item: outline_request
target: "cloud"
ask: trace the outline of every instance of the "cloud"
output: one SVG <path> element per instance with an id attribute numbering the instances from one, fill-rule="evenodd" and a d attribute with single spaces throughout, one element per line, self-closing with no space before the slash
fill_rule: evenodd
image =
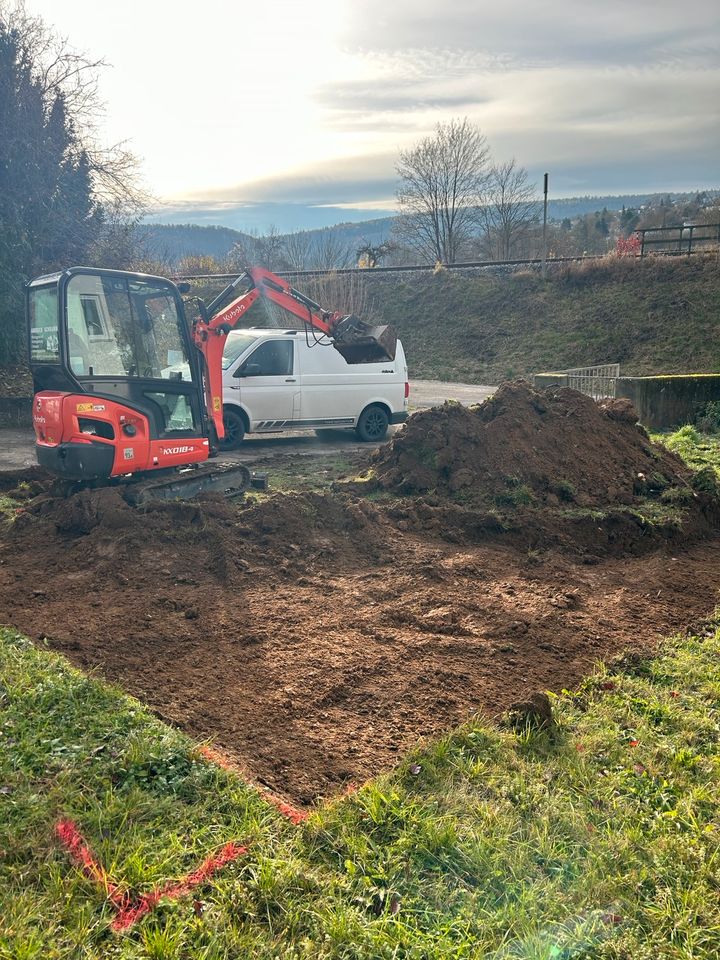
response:
<path id="1" fill-rule="evenodd" d="M 452 4 L 441 5 L 431 0 L 367 0 L 362 4 L 353 5 L 344 40 L 348 48 L 390 51 L 409 48 L 473 50 L 511 57 L 516 61 L 533 63 L 564 62 L 619 64 L 652 62 L 668 57 L 711 59 L 718 52 L 717 34 L 720 23 L 720 8 L 715 0 L 695 0 L 680 7 L 674 0 L 636 0 L 631 4 L 624 0 L 545 0 L 542 4 L 529 0 L 506 0 L 502 3 L 479 0 L 453 0 Z"/>
<path id="2" fill-rule="evenodd" d="M 273 202 L 282 203 L 301 203 L 311 206 L 335 204 L 362 203 L 392 200 L 396 189 L 396 180 L 394 172 L 395 154 L 383 153 L 347 157 L 342 159 L 322 162 L 310 168 L 278 177 L 262 179 L 210 191 L 203 191 L 202 196 L 188 195 L 183 199 L 207 205 Z"/>
<path id="3" fill-rule="evenodd" d="M 567 182 L 592 183 L 593 168 L 614 186 L 642 186 L 642 175 L 656 179 L 660 169 L 670 178 L 667 189 L 686 181 L 687 170 L 693 169 L 697 181 L 710 185 L 717 181 L 717 158 L 720 148 L 720 58 L 718 51 L 720 6 L 702 1 L 690 5 L 680 24 L 676 3 L 652 2 L 563 3 L 555 0 L 539 5 L 510 0 L 503 5 L 456 2 L 443 12 L 426 0 L 388 5 L 369 0 L 363 7 L 363 22 L 354 24 L 356 76 L 319 87 L 316 95 L 334 128 L 357 131 L 376 130 L 389 142 L 394 132 L 396 152 L 432 132 L 436 122 L 466 115 L 484 130 L 496 159 L 515 158 L 530 169 L 540 170 L 553 163 L 567 172 Z"/>
<path id="4" fill-rule="evenodd" d="M 572 0 L 506 0 L 501 4 L 478 0 L 456 0 L 444 6 L 430 0 L 362 0 L 339 0 L 347 15 L 342 49 L 333 53 L 332 66 L 312 89 L 312 113 L 317 119 L 317 162 L 286 172 L 186 197 L 210 210 L 217 204 L 300 204 L 310 207 L 376 205 L 378 209 L 392 205 L 397 187 L 395 165 L 399 154 L 452 116 L 467 116 L 481 127 L 497 160 L 516 158 L 538 182 L 547 169 L 554 194 L 686 189 L 717 185 L 717 159 L 720 149 L 720 7 L 716 0 L 694 0 L 682 7 L 668 0 Z"/>

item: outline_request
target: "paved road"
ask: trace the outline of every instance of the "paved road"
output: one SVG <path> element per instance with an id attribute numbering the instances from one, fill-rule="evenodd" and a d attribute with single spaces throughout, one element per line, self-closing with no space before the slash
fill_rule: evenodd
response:
<path id="1" fill-rule="evenodd" d="M 327 431 L 320 440 L 313 431 L 294 431 L 278 435 L 266 435 L 248 436 L 239 450 L 233 453 L 223 454 L 223 459 L 241 462 L 250 462 L 269 458 L 277 454 L 335 454 L 340 451 L 365 450 L 371 449 L 372 445 L 359 442 L 351 430 Z M 414 411 L 437 405 L 449 399 L 468 404 L 481 402 L 494 393 L 495 387 L 436 381 L 419 381 L 411 381 L 410 392 L 410 410 Z M 28 430 L 5 428 L 0 428 L 0 469 L 13 469 L 26 467 L 35 463 L 32 432 Z"/>
<path id="2" fill-rule="evenodd" d="M 468 405 L 482 402 L 493 394 L 497 388 L 493 386 L 474 385 L 433 380 L 412 380 L 410 388 L 410 409 L 421 409 L 441 404 L 446 400 L 456 400 L 464 404 Z"/>

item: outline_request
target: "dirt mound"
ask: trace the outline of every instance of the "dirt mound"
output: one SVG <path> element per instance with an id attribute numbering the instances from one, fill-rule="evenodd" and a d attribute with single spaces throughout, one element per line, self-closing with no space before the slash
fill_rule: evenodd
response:
<path id="1" fill-rule="evenodd" d="M 423 735 L 434 735 L 482 710 L 497 715 L 515 703 L 533 703 L 533 690 L 571 687 L 597 659 L 647 642 L 710 610 L 717 600 L 720 553 L 718 542 L 689 544 L 713 531 L 709 494 L 688 493 L 683 524 L 644 523 L 640 508 L 607 510 L 557 509 L 552 499 L 595 503 L 669 485 L 684 486 L 688 473 L 676 459 L 652 447 L 627 408 L 613 403 L 604 409 L 565 390 L 546 397 L 516 383 L 501 390 L 495 403 L 469 411 L 452 405 L 416 416 L 376 462 L 379 480 L 391 490 L 435 490 L 421 496 L 368 498 L 345 492 L 251 495 L 237 502 L 210 495 L 196 501 L 130 506 L 122 484 L 60 497 L 57 486 L 36 476 L 0 478 L 0 489 L 25 491 L 20 513 L 0 530 L 0 620 L 43 639 L 85 669 L 96 669 L 197 738 L 209 738 L 259 781 L 301 803 L 329 795 L 392 764 Z M 525 486 L 538 503 L 496 505 Z M 481 499 L 496 496 L 491 510 Z"/>
<path id="2" fill-rule="evenodd" d="M 482 710 L 496 715 L 539 689 L 571 687 L 597 659 L 649 641 L 710 610 L 716 602 L 720 552 L 716 541 L 671 557 L 661 550 L 640 560 L 609 560 L 586 567 L 550 551 L 540 564 L 530 553 L 486 539 L 474 546 L 447 542 L 451 514 L 419 516 L 420 525 L 408 524 L 372 503 L 335 495 L 277 495 L 257 503 L 160 504 L 144 511 L 127 505 L 118 489 L 79 493 L 64 502 L 40 498 L 0 536 L 0 619 L 48 642 L 82 668 L 99 671 L 195 737 L 208 738 L 259 781 L 301 803 L 326 796 L 394 764 L 422 736 L 433 736 Z M 437 518 L 438 528 L 422 529 Z"/>
<path id="3" fill-rule="evenodd" d="M 690 472 L 676 455 L 651 443 L 642 427 L 637 426 L 635 412 L 625 400 L 600 403 L 567 388 L 539 392 L 523 381 L 502 385 L 494 396 L 481 405 L 468 408 L 452 402 L 414 415 L 388 446 L 377 451 L 372 464 L 380 487 L 402 493 L 425 493 L 435 491 L 465 500 L 494 501 L 498 506 L 537 502 L 553 504 L 568 502 L 583 506 L 630 504 L 635 499 L 674 486 L 687 486 Z"/>
<path id="4" fill-rule="evenodd" d="M 253 497 L 233 502 L 213 494 L 191 501 L 157 501 L 138 508 L 126 501 L 127 489 L 122 485 L 94 489 L 85 489 L 64 498 L 45 491 L 28 503 L 9 531 L 9 538 L 18 546 L 52 565 L 57 559 L 59 547 L 81 544 L 80 568 L 100 570 L 109 564 L 115 574 L 118 562 L 128 566 L 126 578 L 133 573 L 133 560 L 137 558 L 139 568 L 147 557 L 164 555 L 181 570 L 197 569 L 199 555 L 204 555 L 204 569 L 225 578 L 229 564 L 246 571 L 255 563 L 278 572 L 302 572 L 320 561 L 337 566 L 353 565 L 358 556 L 371 560 L 390 550 L 387 524 L 373 504 L 354 498 L 311 493 L 277 496 L 257 501 Z"/>
<path id="5" fill-rule="evenodd" d="M 53 478 L 39 466 L 34 466 L 14 470 L 0 471 L 0 493 L 10 495 L 13 499 L 24 500 L 32 498 L 50 488 L 54 482 Z"/>

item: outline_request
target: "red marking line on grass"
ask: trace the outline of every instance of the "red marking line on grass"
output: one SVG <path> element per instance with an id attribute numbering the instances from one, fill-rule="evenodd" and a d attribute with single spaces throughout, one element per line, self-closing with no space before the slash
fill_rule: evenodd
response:
<path id="1" fill-rule="evenodd" d="M 57 836 L 72 858 L 88 877 L 104 888 L 108 898 L 118 910 L 125 902 L 126 897 L 115 883 L 110 880 L 103 867 L 99 864 L 91 850 L 84 840 L 75 823 L 70 820 L 61 820 L 56 824 L 55 831 Z"/>
<path id="2" fill-rule="evenodd" d="M 60 820 L 56 826 L 55 833 L 72 858 L 88 877 L 103 887 L 117 914 L 111 925 L 113 930 L 124 930 L 131 926 L 143 916 L 153 910 L 162 898 L 176 899 L 182 897 L 207 880 L 218 870 L 246 853 L 248 848 L 235 842 L 226 843 L 216 854 L 210 856 L 195 870 L 179 881 L 167 883 L 133 901 L 128 893 L 121 892 L 119 886 L 112 881 L 97 860 L 72 820 Z"/>
<path id="3" fill-rule="evenodd" d="M 309 812 L 297 808 L 287 803 L 265 789 L 261 789 L 260 791 L 264 799 L 276 808 L 280 814 L 290 821 L 292 824 L 298 826 L 309 818 Z"/>
<path id="4" fill-rule="evenodd" d="M 309 816 L 309 812 L 293 806 L 272 793 L 269 789 L 255 784 L 251 784 L 261 795 L 265 800 L 277 809 L 279 813 L 296 826 L 304 822 Z M 227 758 L 222 753 L 207 745 L 199 747 L 198 753 L 205 759 L 215 764 L 223 769 L 240 775 L 244 780 L 248 781 L 247 772 Z"/>
<path id="5" fill-rule="evenodd" d="M 231 841 L 223 847 L 218 853 L 209 857 L 194 871 L 177 883 L 168 883 L 147 894 L 142 895 L 135 903 L 128 903 L 120 909 L 112 924 L 113 930 L 123 930 L 128 928 L 144 915 L 152 911 L 163 898 L 176 899 L 182 897 L 207 880 L 218 870 L 248 852 L 246 847 Z"/>

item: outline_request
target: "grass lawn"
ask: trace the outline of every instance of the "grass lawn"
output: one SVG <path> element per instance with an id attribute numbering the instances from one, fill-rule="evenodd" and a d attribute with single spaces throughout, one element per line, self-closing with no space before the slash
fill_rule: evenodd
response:
<path id="1" fill-rule="evenodd" d="M 670 434 L 655 434 L 652 438 L 657 442 L 662 443 L 680 456 L 692 469 L 701 469 L 711 465 L 720 476 L 720 434 L 702 434 L 694 426 L 686 426 Z"/>
<path id="2" fill-rule="evenodd" d="M 554 700 L 557 728 L 553 732 L 509 731 L 475 722 L 406 759 L 397 771 L 316 812 L 295 828 L 241 780 L 205 761 L 194 744 L 150 715 L 141 705 L 8 630 L 1 632 L 0 757 L 0 957 L 9 958 L 103 957 L 442 958 L 716 958 L 720 953 L 720 781 L 720 635 L 714 626 L 668 644 L 661 657 L 614 672 L 600 670 L 580 690 Z M 102 864 L 117 881 L 139 894 L 191 871 L 211 852 L 232 839 L 248 844 L 249 852 L 186 898 L 165 901 L 125 933 L 112 932 L 113 909 L 98 884 L 84 877 L 54 837 L 54 825 L 63 817 L 74 818 Z"/>

